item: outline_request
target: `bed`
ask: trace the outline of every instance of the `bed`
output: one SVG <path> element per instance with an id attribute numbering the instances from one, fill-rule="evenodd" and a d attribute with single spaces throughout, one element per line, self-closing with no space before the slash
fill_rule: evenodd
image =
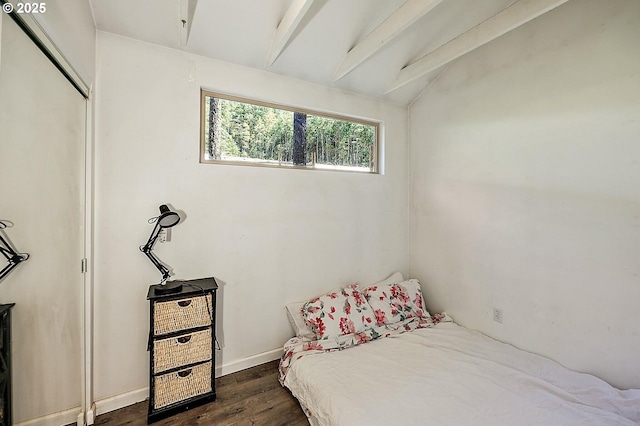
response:
<path id="1" fill-rule="evenodd" d="M 431 315 L 426 311 L 419 284 L 416 280 L 402 281 L 397 275 L 367 288 L 352 286 L 334 290 L 311 300 L 288 305 L 287 310 L 297 335 L 285 344 L 280 366 L 280 382 L 298 399 L 311 425 L 545 425 L 591 425 L 604 426 L 640 424 L 640 390 L 619 390 L 594 376 L 571 371 L 544 357 L 523 351 L 456 324 L 445 314 Z"/>

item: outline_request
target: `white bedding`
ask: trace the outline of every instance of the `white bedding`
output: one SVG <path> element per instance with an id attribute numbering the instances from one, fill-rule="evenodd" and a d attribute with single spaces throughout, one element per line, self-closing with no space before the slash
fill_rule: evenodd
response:
<path id="1" fill-rule="evenodd" d="M 607 426 L 640 424 L 640 390 L 621 391 L 590 375 L 573 372 L 546 358 L 522 351 L 452 323 L 442 323 L 432 328 L 425 328 L 383 338 L 342 350 L 303 356 L 291 363 L 283 382 L 306 410 L 311 422 L 323 425 L 471 425 L 475 426 L 488 425 L 582 425 Z"/>

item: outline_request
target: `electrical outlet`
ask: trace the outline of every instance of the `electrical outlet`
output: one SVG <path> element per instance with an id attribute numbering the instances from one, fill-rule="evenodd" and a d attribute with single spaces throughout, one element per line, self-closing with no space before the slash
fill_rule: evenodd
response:
<path id="1" fill-rule="evenodd" d="M 493 320 L 499 323 L 503 323 L 503 312 L 501 309 L 493 307 Z"/>
<path id="2" fill-rule="evenodd" d="M 168 231 L 170 231 L 166 228 L 162 228 L 164 229 L 161 229 L 158 235 L 158 241 L 161 243 L 165 243 L 169 241 L 169 236 Z"/>

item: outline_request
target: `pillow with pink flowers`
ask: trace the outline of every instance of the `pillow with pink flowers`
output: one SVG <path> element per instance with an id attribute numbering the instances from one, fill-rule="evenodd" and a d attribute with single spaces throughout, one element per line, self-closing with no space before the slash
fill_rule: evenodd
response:
<path id="1" fill-rule="evenodd" d="M 375 325 L 375 319 L 372 310 L 358 286 L 354 285 L 331 292 L 306 302 L 302 307 L 302 311 L 305 321 L 314 332 L 318 340 L 327 339 L 349 334 L 362 332 Z"/>
<path id="2" fill-rule="evenodd" d="M 425 318 L 429 316 L 426 308 L 419 281 L 415 279 L 399 282 L 401 283 L 370 286 L 363 291 L 366 299 L 373 310 L 377 327 L 386 324 L 391 324 L 411 318 Z"/>

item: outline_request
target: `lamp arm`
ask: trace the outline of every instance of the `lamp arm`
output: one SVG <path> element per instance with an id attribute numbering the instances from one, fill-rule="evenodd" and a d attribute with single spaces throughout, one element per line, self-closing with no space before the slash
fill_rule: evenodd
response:
<path id="1" fill-rule="evenodd" d="M 152 252 L 153 247 L 158 237 L 161 229 L 157 222 L 146 244 L 140 247 L 140 250 L 148 257 L 155 267 L 159 270 L 162 275 L 162 279 L 161 284 L 164 284 L 169 277 L 170 273 L 169 269 L 159 261 Z"/>
<path id="2" fill-rule="evenodd" d="M 160 272 L 162 275 L 162 280 L 160 284 L 164 284 L 169 277 L 170 273 L 170 272 L 167 267 L 162 264 L 153 254 L 152 252 L 148 251 L 149 252 L 144 252 L 145 254 L 151 261 L 154 265 Z"/>
<path id="3" fill-rule="evenodd" d="M 12 271 L 12 270 L 20 263 L 16 262 L 9 261 L 8 265 L 7 265 L 1 270 L 0 271 L 0 281 Z"/>
<path id="4" fill-rule="evenodd" d="M 7 275 L 20 263 L 28 259 L 29 255 L 15 252 L 11 246 L 3 237 L 0 233 L 0 253 L 7 259 L 8 263 L 5 267 L 0 270 L 0 281 Z"/>
<path id="5" fill-rule="evenodd" d="M 147 242 L 142 246 L 140 246 L 140 251 L 144 252 L 145 254 L 151 251 L 153 248 L 158 237 L 160 232 L 160 228 L 158 224 L 156 223 L 151 233 Z"/>

